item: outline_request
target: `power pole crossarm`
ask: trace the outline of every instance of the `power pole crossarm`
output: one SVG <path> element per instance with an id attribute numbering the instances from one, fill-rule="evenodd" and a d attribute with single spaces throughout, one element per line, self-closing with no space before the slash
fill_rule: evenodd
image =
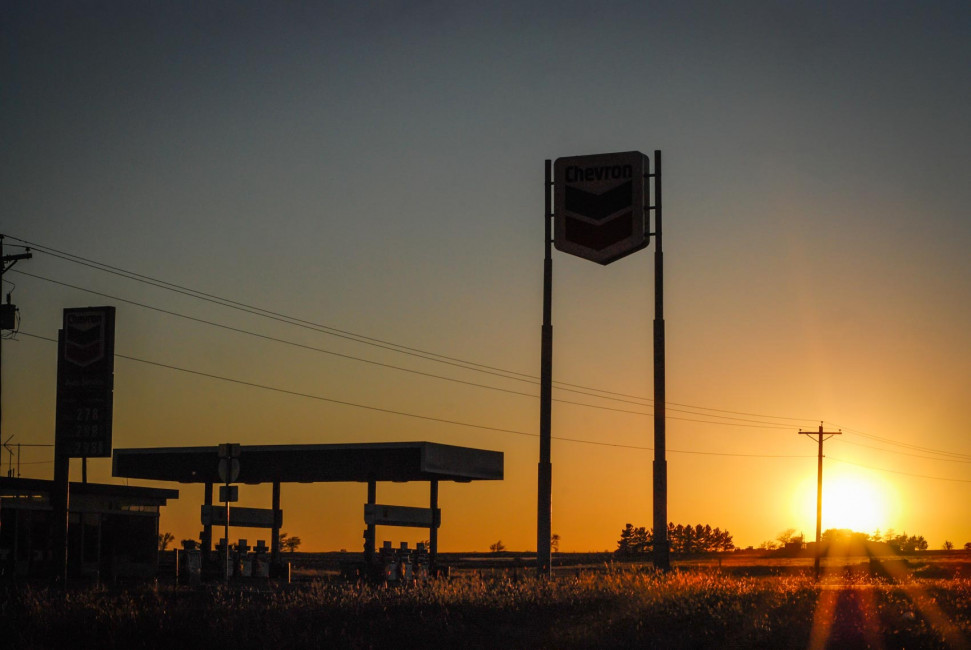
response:
<path id="1" fill-rule="evenodd" d="M 0 260 L 2 260 L 2 266 L 0 266 L 0 276 L 12 267 L 17 261 L 30 259 L 33 257 L 29 247 L 25 247 L 25 252 L 23 253 L 11 255 L 3 255 L 3 241 L 5 237 L 3 234 L 0 234 Z"/>
<path id="2" fill-rule="evenodd" d="M 23 254 L 10 255 L 6 255 L 2 257 L 4 266 L 3 267 L 3 271 L 5 272 L 11 268 L 17 261 L 24 260 L 33 258 L 31 253 L 21 253 Z"/>
<path id="3" fill-rule="evenodd" d="M 818 446 L 817 496 L 817 507 L 816 528 L 815 549 L 814 568 L 816 580 L 819 580 L 820 570 L 821 548 L 821 521 L 822 507 L 823 443 L 827 439 L 836 435 L 841 435 L 841 430 L 836 432 L 825 432 L 821 422 L 818 431 L 814 431 L 805 432 L 800 429 L 799 434 L 813 437 L 817 440 Z"/>

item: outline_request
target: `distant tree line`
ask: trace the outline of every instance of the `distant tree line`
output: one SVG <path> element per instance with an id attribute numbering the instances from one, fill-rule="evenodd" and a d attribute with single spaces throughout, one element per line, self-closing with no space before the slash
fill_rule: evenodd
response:
<path id="1" fill-rule="evenodd" d="M 899 553 L 903 553 L 917 551 L 924 551 L 928 549 L 928 543 L 922 535 L 912 535 L 908 536 L 905 532 L 897 535 L 893 530 L 888 530 L 881 538 L 878 531 L 871 536 L 872 541 L 883 541 L 895 551 Z"/>
<path id="2" fill-rule="evenodd" d="M 878 530 L 871 534 L 845 529 L 830 528 L 821 533 L 821 540 L 823 544 L 851 544 L 860 545 L 870 542 L 884 543 L 893 551 L 899 553 L 908 553 L 927 550 L 929 545 L 926 539 L 921 535 L 909 535 L 905 532 L 897 534 L 894 530 L 890 529 L 883 533 Z M 765 550 L 771 550 L 785 546 L 790 542 L 801 542 L 805 541 L 804 535 L 794 535 L 795 529 L 790 528 L 780 534 L 777 538 L 778 544 L 773 540 L 764 541 L 759 547 Z"/>
<path id="3" fill-rule="evenodd" d="M 828 529 L 821 534 L 822 541 L 831 543 L 846 542 L 882 542 L 888 545 L 890 549 L 898 553 L 908 553 L 916 551 L 924 551 L 928 549 L 929 545 L 926 539 L 921 535 L 909 535 L 905 532 L 900 534 L 891 529 L 882 534 L 878 530 L 871 534 L 845 529 Z"/>
<path id="4" fill-rule="evenodd" d="M 669 523 L 666 529 L 670 553 L 685 554 L 730 551 L 735 548 L 731 534 L 727 530 L 723 531 L 719 528 L 713 528 L 709 525 L 686 525 Z M 628 522 L 621 532 L 615 554 L 626 557 L 633 557 L 652 553 L 654 546 L 653 528 L 636 527 Z"/>

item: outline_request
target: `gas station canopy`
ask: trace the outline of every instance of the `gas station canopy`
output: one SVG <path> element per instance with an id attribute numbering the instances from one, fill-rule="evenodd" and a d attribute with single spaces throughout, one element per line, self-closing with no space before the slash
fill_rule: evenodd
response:
<path id="1" fill-rule="evenodd" d="M 297 482 L 304 483 L 326 482 L 443 481 L 503 480 L 503 453 L 499 452 L 427 442 L 405 442 L 401 443 L 322 444 L 312 445 L 239 445 L 239 473 L 235 482 L 249 484 Z M 114 449 L 112 476 L 188 483 L 222 484 L 219 474 L 219 446 L 167 448 Z"/>

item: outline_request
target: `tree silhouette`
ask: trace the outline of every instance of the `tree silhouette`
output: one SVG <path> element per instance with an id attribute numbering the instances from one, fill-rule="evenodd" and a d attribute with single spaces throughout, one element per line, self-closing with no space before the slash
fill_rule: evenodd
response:
<path id="1" fill-rule="evenodd" d="M 794 540 L 796 529 L 794 528 L 789 528 L 779 534 L 776 538 L 781 545 L 784 546 Z"/>
<path id="2" fill-rule="evenodd" d="M 174 536 L 171 532 L 167 532 L 158 535 L 158 551 L 166 551 L 169 544 L 175 540 Z"/>
<path id="3" fill-rule="evenodd" d="M 490 551 L 494 553 L 494 554 L 498 554 L 507 550 L 501 539 L 491 545 L 490 546 Z"/>
<path id="4" fill-rule="evenodd" d="M 703 553 L 734 550 L 732 535 L 727 531 L 723 531 L 719 528 L 713 528 L 709 525 L 686 525 L 669 523 L 667 533 L 670 551 L 677 554 Z M 628 557 L 644 555 L 653 552 L 653 530 L 642 527 L 635 527 L 629 522 L 621 532 L 616 551 L 617 555 Z"/>
<path id="5" fill-rule="evenodd" d="M 632 524 L 627 523 L 625 527 L 621 532 L 616 552 L 618 555 L 627 556 L 643 555 L 651 551 L 653 547 L 653 534 L 643 527 L 634 528 Z"/>
<path id="6" fill-rule="evenodd" d="M 282 532 L 279 538 L 281 548 L 287 550 L 292 554 L 302 543 L 300 536 L 289 536 L 288 533 Z"/>
<path id="7" fill-rule="evenodd" d="M 929 544 L 923 536 L 912 535 L 908 536 L 906 532 L 899 535 L 894 535 L 892 530 L 884 535 L 884 540 L 892 550 L 898 553 L 904 553 L 927 550 Z"/>

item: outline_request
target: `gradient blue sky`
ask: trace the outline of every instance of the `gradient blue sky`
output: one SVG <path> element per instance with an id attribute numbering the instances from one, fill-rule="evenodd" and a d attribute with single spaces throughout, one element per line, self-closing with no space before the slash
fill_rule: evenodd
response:
<path id="1" fill-rule="evenodd" d="M 971 7 L 965 2 L 736 2 L 376 3 L 6 2 L 0 9 L 0 232 L 29 242 L 343 330 L 529 375 L 538 375 L 542 260 L 543 159 L 622 150 L 663 150 L 669 401 L 732 412 L 669 412 L 670 519 L 729 528 L 740 545 L 757 544 L 786 528 L 814 530 L 815 445 L 795 432 L 824 423 L 846 433 L 827 445 L 826 476 L 876 488 L 883 512 L 878 525 L 925 535 L 933 545 L 971 541 L 971 399 L 971 218 L 971 120 Z M 507 479 L 500 484 L 442 486 L 443 549 L 485 550 L 498 538 L 513 550 L 534 548 L 538 401 L 262 341 L 12 272 L 2 288 L 22 310 L 21 335 L 3 345 L 3 435 L 26 445 L 53 441 L 54 345 L 23 333 L 55 338 L 63 307 L 116 304 L 120 354 L 322 397 L 520 432 L 506 433 L 410 418 L 236 385 L 120 359 L 116 368 L 115 446 L 427 440 L 505 451 Z M 636 396 L 651 397 L 652 248 L 606 267 L 557 253 L 554 260 L 554 380 Z M 554 441 L 554 527 L 565 551 L 613 548 L 623 524 L 649 525 L 651 456 L 652 419 L 559 402 L 554 405 L 554 436 L 628 447 Z M 538 386 L 470 371 L 273 323 L 37 253 L 15 270 L 339 353 L 536 395 Z M 313 549 L 360 548 L 362 485 L 284 487 L 287 528 Z M 201 488 L 181 486 L 183 497 L 164 514 L 162 526 L 182 538 L 197 534 Z M 48 448 L 23 449 L 23 475 L 51 476 Z M 411 485 L 379 489 L 379 501 L 420 505 L 425 493 Z M 555 398 L 650 413 L 651 408 L 556 391 Z M 265 489 L 247 488 L 243 505 L 266 506 Z M 109 461 L 90 461 L 92 478 L 111 481 Z"/>

